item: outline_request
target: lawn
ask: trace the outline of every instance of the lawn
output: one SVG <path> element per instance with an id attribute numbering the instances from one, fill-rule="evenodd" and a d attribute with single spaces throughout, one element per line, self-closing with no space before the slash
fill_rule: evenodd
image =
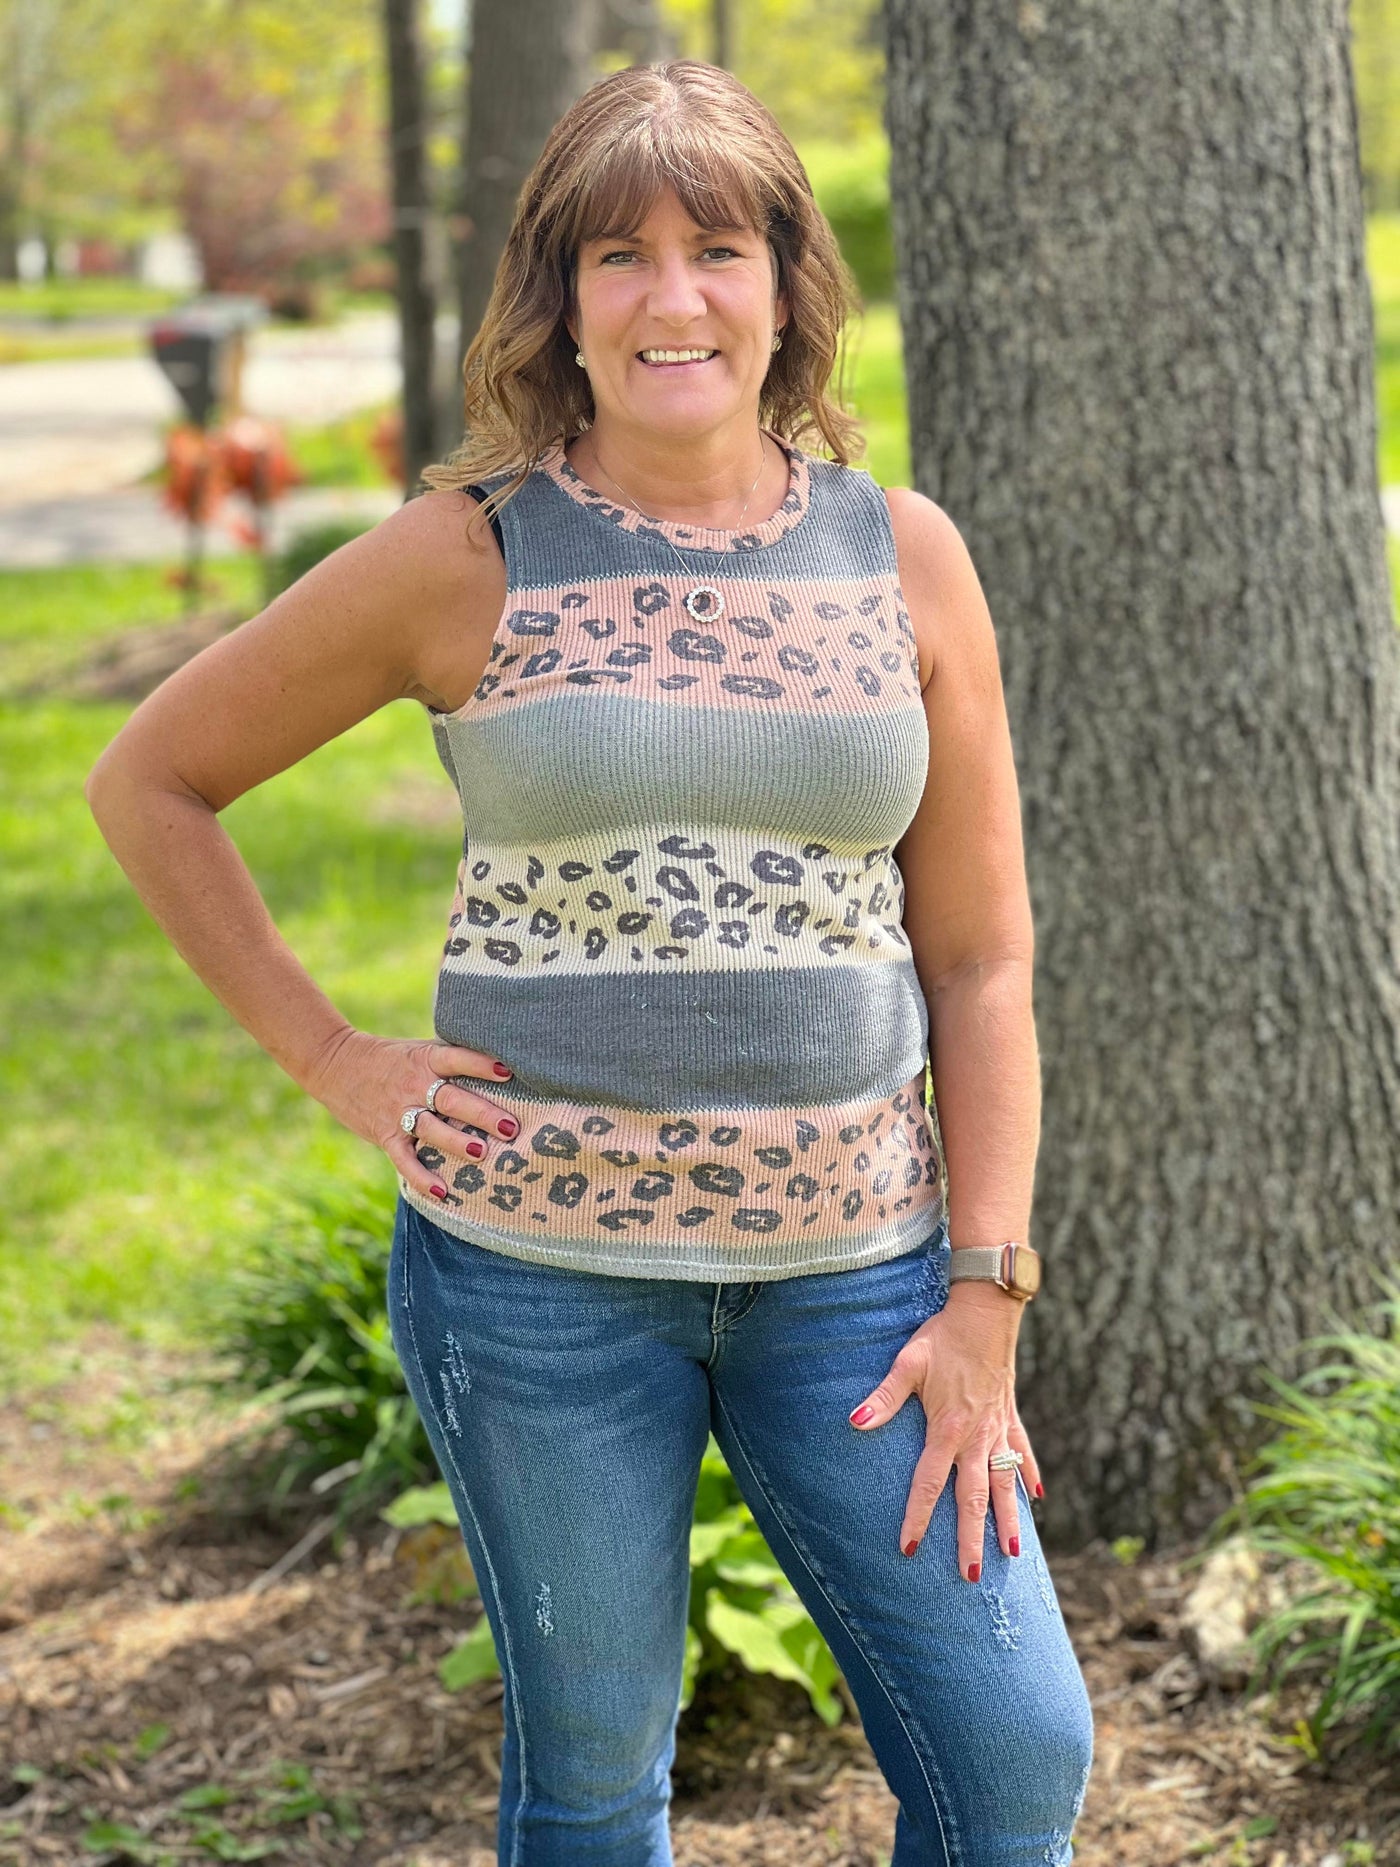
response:
<path id="1" fill-rule="evenodd" d="M 42 1377 L 48 1357 L 88 1321 L 102 1317 L 153 1341 L 193 1326 L 203 1284 L 236 1256 L 260 1220 L 249 1190 L 288 1170 L 327 1176 L 382 1164 L 388 1198 L 393 1169 L 286 1078 L 188 969 L 153 921 L 101 840 L 81 792 L 86 773 L 129 712 L 126 706 L 0 699 L 0 850 L 0 1020 L 7 1037 L 0 1066 L 0 1176 L 8 1192 L 0 1251 L 0 1363 L 9 1391 Z M 349 1019 L 393 1035 L 429 1034 L 431 991 L 460 845 L 450 814 L 453 799 L 419 708 L 399 702 L 230 807 L 222 816 L 292 947 Z M 178 612 L 179 596 L 149 566 L 0 574 L 0 694 L 102 635 Z M 252 565 L 241 561 L 220 572 L 223 601 L 254 607 Z"/>

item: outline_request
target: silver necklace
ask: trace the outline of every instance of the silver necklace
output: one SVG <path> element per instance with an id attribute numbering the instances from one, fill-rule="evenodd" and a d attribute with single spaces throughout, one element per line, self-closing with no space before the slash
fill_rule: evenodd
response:
<path id="1" fill-rule="evenodd" d="M 684 598 L 685 606 L 694 619 L 700 622 L 715 622 L 725 611 L 725 600 L 721 591 L 714 584 L 700 583 L 691 589 Z M 766 463 L 766 456 L 760 436 L 761 458 L 759 470 L 734 530 L 739 530 Z M 600 471 L 609 479 L 640 514 L 654 524 L 661 525 L 667 522 L 656 519 L 645 513 L 597 460 Z M 687 566 L 679 550 L 664 531 L 663 536 L 689 575 L 696 575 L 692 567 Z"/>

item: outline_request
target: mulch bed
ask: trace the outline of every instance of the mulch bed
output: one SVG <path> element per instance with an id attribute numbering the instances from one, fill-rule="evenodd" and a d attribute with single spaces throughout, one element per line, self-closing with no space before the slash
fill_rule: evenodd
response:
<path id="1" fill-rule="evenodd" d="M 377 1522 L 336 1550 L 325 1532 L 325 1506 L 272 1522 L 246 1467 L 226 1457 L 234 1425 L 191 1391 L 165 1385 L 189 1365 L 97 1329 L 85 1347 L 81 1377 L 30 1402 L 0 1407 L 0 1731 L 0 1863 L 254 1859 L 249 1844 L 275 1847 L 266 1860 L 402 1867 L 493 1867 L 501 1724 L 499 1677 L 452 1695 L 440 1686 L 435 1667 L 480 1611 L 444 1584 L 470 1579 L 457 1534 L 434 1527 L 404 1533 Z M 1050 1563 L 1096 1708 L 1097 1760 L 1076 1842 L 1078 1867 L 1165 1867 L 1209 1858 L 1233 1867 L 1383 1867 L 1400 1862 L 1400 1769 L 1354 1748 L 1323 1764 L 1290 1739 L 1305 1701 L 1248 1700 L 1205 1685 L 1180 1637 L 1180 1604 L 1191 1579 L 1178 1558 L 1143 1559 L 1127 1567 L 1096 1549 Z M 853 1714 L 828 1730 L 797 1686 L 734 1668 L 703 1680 L 679 1724 L 671 1821 L 676 1867 L 887 1867 L 896 1809 Z M 120 1383 L 144 1397 L 148 1424 L 125 1450 L 103 1424 Z M 148 1841 L 87 1848 L 92 1823 L 122 1824 Z"/>

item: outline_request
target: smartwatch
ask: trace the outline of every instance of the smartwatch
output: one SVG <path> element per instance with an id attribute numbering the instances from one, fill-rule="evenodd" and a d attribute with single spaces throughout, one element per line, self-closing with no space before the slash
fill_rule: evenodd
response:
<path id="1" fill-rule="evenodd" d="M 1039 1254 L 1025 1244 L 1009 1241 L 999 1245 L 953 1248 L 950 1253 L 949 1284 L 965 1280 L 991 1282 L 1019 1300 L 1028 1301 L 1039 1291 L 1041 1283 L 1041 1260 Z"/>

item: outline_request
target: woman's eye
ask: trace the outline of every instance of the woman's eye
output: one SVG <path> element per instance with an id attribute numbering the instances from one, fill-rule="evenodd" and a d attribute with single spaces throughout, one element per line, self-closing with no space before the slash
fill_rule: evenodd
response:
<path id="1" fill-rule="evenodd" d="M 604 254 L 601 258 L 600 263 L 605 265 L 613 259 L 621 257 L 626 258 L 634 256 L 631 250 L 618 249 Z M 707 254 L 714 253 L 721 253 L 731 256 L 737 256 L 736 250 L 725 246 L 718 246 L 704 249 Z"/>

